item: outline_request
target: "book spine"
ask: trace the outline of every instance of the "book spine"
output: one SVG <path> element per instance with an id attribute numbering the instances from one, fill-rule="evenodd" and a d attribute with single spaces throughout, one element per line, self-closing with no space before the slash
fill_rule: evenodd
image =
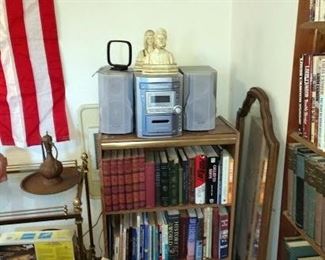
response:
<path id="1" fill-rule="evenodd" d="M 203 222 L 203 218 L 198 218 L 197 227 L 197 237 L 196 242 L 195 255 L 195 259 L 198 260 L 204 259 L 203 258 L 203 231 L 204 233 L 203 227 L 204 229 Z"/>
<path id="2" fill-rule="evenodd" d="M 132 163 L 132 159 L 130 154 L 129 156 L 125 158 L 124 162 L 125 172 L 125 188 L 126 204 L 126 208 L 129 209 L 133 209 L 133 180 Z"/>
<path id="3" fill-rule="evenodd" d="M 194 259 L 195 257 L 196 238 L 197 236 L 196 231 L 197 233 L 197 219 L 194 217 L 190 217 L 189 220 L 188 228 L 188 232 L 187 251 L 187 258 L 190 259 Z"/>
<path id="4" fill-rule="evenodd" d="M 311 64 L 312 55 L 307 55 L 305 60 L 304 61 L 304 99 L 303 97 L 304 103 L 303 126 L 303 136 L 305 139 L 310 140 L 310 132 L 311 112 L 311 80 L 312 62 Z"/>
<path id="5" fill-rule="evenodd" d="M 173 206 L 175 206 L 179 204 L 179 165 L 174 163 L 175 162 L 169 162 L 168 165 L 168 185 L 169 189 L 168 196 L 168 205 Z"/>
<path id="6" fill-rule="evenodd" d="M 208 157 L 207 170 L 207 175 L 206 194 L 206 203 L 209 204 L 213 204 L 218 202 L 216 200 L 217 196 L 217 182 L 218 166 L 219 158 L 215 157 L 210 157 L 209 159 Z"/>
<path id="7" fill-rule="evenodd" d="M 223 212 L 221 215 L 219 211 L 219 255 L 218 253 L 219 259 L 222 259 L 228 257 L 229 239 L 229 217 L 227 212 Z"/>
<path id="8" fill-rule="evenodd" d="M 160 192 L 161 186 L 160 169 L 159 152 L 155 152 L 154 154 L 155 160 L 155 202 L 156 206 L 159 206 L 160 204 L 160 199 L 161 197 Z"/>
<path id="9" fill-rule="evenodd" d="M 189 172 L 189 162 L 187 161 L 185 161 L 182 166 L 183 172 L 183 179 L 182 183 L 183 187 L 182 186 L 183 192 L 183 204 L 188 204 L 189 202 L 189 177 L 190 179 Z"/>
<path id="10" fill-rule="evenodd" d="M 222 177 L 221 200 L 221 204 L 227 204 L 228 192 L 228 188 L 229 170 L 229 159 L 230 161 L 229 154 L 225 152 L 224 151 L 222 158 L 223 162 L 222 163 Z"/>
<path id="11" fill-rule="evenodd" d="M 111 182 L 112 200 L 112 210 L 114 211 L 118 211 L 119 209 L 119 191 L 118 178 L 117 161 L 116 157 L 111 159 Z"/>
<path id="12" fill-rule="evenodd" d="M 304 64 L 305 54 L 304 54 L 300 57 L 299 62 L 299 81 L 298 100 L 298 131 L 300 134 L 301 136 L 303 133 L 303 113 L 304 109 L 303 105 L 304 105 L 303 99 L 304 93 Z"/>
<path id="13" fill-rule="evenodd" d="M 169 179 L 168 164 L 166 163 L 162 163 L 161 161 L 160 166 L 160 205 L 163 206 L 168 206 L 169 202 Z"/>
<path id="14" fill-rule="evenodd" d="M 145 157 L 143 149 L 139 149 L 138 163 L 138 167 L 139 185 L 139 207 L 144 208 L 146 205 L 146 187 L 145 168 Z"/>
<path id="15" fill-rule="evenodd" d="M 194 165 L 195 169 L 194 171 L 195 175 L 195 203 L 198 204 L 203 204 L 205 203 L 206 177 L 206 156 L 200 155 L 199 155 L 195 157 L 195 161 Z"/>
<path id="16" fill-rule="evenodd" d="M 123 163 L 123 158 L 118 158 L 117 162 L 117 166 L 118 184 L 118 196 L 119 210 L 123 210 L 126 209 L 126 205 L 125 186 L 125 177 Z"/>
<path id="17" fill-rule="evenodd" d="M 187 254 L 187 248 L 188 230 L 188 216 L 186 212 L 185 211 L 181 211 L 180 217 L 179 232 L 179 255 L 180 259 L 182 259 L 186 258 Z"/>
<path id="18" fill-rule="evenodd" d="M 145 175 L 146 187 L 145 185 L 146 192 L 145 197 L 146 195 L 146 206 L 147 208 L 151 208 L 155 206 L 155 166 L 154 161 L 147 161 L 145 167 Z"/>

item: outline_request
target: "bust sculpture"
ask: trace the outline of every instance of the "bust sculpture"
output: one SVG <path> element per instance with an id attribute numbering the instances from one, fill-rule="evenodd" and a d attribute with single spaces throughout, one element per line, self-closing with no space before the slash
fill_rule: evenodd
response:
<path id="1" fill-rule="evenodd" d="M 137 66 L 137 65 L 141 65 L 141 62 L 138 62 L 138 59 L 137 59 L 136 68 L 134 69 L 142 71 L 145 74 L 164 74 L 177 73 L 178 71 L 174 58 L 172 53 L 165 49 L 167 42 L 167 30 L 160 28 L 153 34 L 154 40 L 153 49 L 145 51 L 147 49 L 145 44 L 145 49 L 139 53 L 138 57 L 142 59 L 142 66 Z M 149 30 L 145 32 L 152 31 Z"/>
<path id="2" fill-rule="evenodd" d="M 155 42 L 154 35 L 154 31 L 150 29 L 149 29 L 145 32 L 144 37 L 144 49 L 139 52 L 137 57 L 134 69 L 136 71 L 141 71 L 145 58 L 149 56 L 149 55 L 154 49 L 154 40 Z"/>

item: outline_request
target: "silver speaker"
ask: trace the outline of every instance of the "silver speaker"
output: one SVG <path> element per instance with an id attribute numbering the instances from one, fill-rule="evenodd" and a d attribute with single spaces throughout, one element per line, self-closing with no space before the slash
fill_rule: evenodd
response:
<path id="1" fill-rule="evenodd" d="M 99 99 L 99 115 L 100 113 L 99 124 L 100 132 L 107 134 L 124 134 L 133 132 L 134 127 L 133 96 L 133 72 L 129 71 L 122 71 L 112 70 L 108 67 L 104 67 L 98 71 Z"/>
<path id="2" fill-rule="evenodd" d="M 183 119 L 183 129 L 191 131 L 203 131 L 210 130 L 215 128 L 216 108 L 216 89 L 217 71 L 209 66 L 181 66 L 179 68 L 183 76 L 184 83 L 183 90 L 184 95 L 183 100 L 184 104 Z"/>

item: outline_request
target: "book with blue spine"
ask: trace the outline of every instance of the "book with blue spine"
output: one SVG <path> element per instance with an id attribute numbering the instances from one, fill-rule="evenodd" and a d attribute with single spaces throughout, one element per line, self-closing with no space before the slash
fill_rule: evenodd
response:
<path id="1" fill-rule="evenodd" d="M 194 210 L 196 210 L 197 218 L 197 229 L 196 240 L 195 255 L 195 259 L 198 260 L 202 260 L 203 258 L 203 249 L 204 231 L 204 220 L 202 210 L 201 208 L 198 208 Z"/>
<path id="2" fill-rule="evenodd" d="M 187 258 L 190 259 L 194 259 L 195 257 L 195 253 L 197 234 L 197 217 L 195 209 L 187 209 L 189 218 L 188 225 L 188 232 L 187 251 Z"/>

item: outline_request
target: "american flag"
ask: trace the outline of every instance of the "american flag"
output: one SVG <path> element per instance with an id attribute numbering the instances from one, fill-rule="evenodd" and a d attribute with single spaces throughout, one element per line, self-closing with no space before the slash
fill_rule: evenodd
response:
<path id="1" fill-rule="evenodd" d="M 12 145 L 23 147 L 40 144 L 41 136 L 47 132 L 57 141 L 69 140 L 69 132 L 65 104 L 65 90 L 58 43 L 55 13 L 54 0 L 0 0 L 0 126 L 0 145 Z"/>

